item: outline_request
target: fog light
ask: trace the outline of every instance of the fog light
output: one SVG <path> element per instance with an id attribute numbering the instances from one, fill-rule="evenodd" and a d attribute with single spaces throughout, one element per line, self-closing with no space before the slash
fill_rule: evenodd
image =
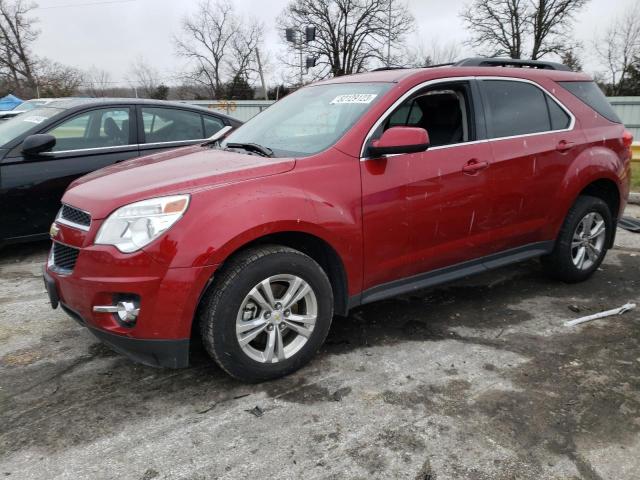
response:
<path id="1" fill-rule="evenodd" d="M 116 305 L 100 306 L 94 306 L 92 311 L 99 313 L 115 313 L 122 322 L 130 324 L 135 323 L 136 320 L 139 314 L 140 309 L 133 301 L 119 301 Z"/>

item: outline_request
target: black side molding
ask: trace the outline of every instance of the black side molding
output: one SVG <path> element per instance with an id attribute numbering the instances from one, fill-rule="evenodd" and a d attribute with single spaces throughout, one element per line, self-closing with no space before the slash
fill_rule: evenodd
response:
<path id="1" fill-rule="evenodd" d="M 554 241 L 546 241 L 531 244 L 450 266 L 376 286 L 364 291 L 360 297 L 352 297 L 349 301 L 349 308 L 385 299 L 409 292 L 427 288 L 515 263 L 550 253 L 554 247 Z"/>

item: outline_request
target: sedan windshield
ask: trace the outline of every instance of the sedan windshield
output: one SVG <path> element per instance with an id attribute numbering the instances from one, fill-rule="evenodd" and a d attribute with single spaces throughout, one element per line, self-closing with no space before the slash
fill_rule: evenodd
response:
<path id="1" fill-rule="evenodd" d="M 251 148 L 256 145 L 271 150 L 274 157 L 295 156 L 308 156 L 322 151 L 335 144 L 342 136 L 390 87 L 391 83 L 342 83 L 320 85 L 303 88 L 279 101 L 235 131 L 222 143 L 222 147 L 242 148 L 243 144 Z"/>
<path id="2" fill-rule="evenodd" d="M 63 111 L 64 109 L 45 107 L 26 112 L 0 123 L 0 147 L 4 147 L 13 140 L 38 125 L 44 122 L 53 116 Z"/>

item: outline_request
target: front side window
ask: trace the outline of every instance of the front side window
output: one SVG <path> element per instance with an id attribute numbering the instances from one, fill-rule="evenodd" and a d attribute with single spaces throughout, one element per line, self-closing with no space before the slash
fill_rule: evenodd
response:
<path id="1" fill-rule="evenodd" d="M 471 110 L 467 91 L 466 84 L 453 84 L 445 87 L 441 86 L 420 92 L 400 105 L 388 118 L 384 123 L 382 129 L 373 136 L 377 139 L 384 130 L 392 127 L 403 126 L 416 127 L 425 129 L 428 133 L 431 147 L 450 145 L 466 142 L 470 140 L 470 114 Z"/>
<path id="2" fill-rule="evenodd" d="M 279 101 L 246 123 L 226 138 L 222 144 L 223 148 L 228 143 L 248 144 L 253 143 L 271 149 L 275 157 L 296 156 L 306 156 L 321 152 L 336 143 L 375 102 L 379 100 L 392 84 L 388 83 L 340 83 L 310 86 L 303 88 Z"/>
<path id="3" fill-rule="evenodd" d="M 145 135 L 145 143 L 157 143 L 196 140 L 205 138 L 202 116 L 198 113 L 177 109 L 149 107 L 142 107 L 142 113 Z"/>
<path id="4" fill-rule="evenodd" d="M 52 151 L 64 151 L 129 145 L 130 141 L 130 113 L 128 108 L 117 108 L 115 109 L 99 109 L 81 113 L 72 117 L 46 132 L 56 138 L 56 144 Z"/>

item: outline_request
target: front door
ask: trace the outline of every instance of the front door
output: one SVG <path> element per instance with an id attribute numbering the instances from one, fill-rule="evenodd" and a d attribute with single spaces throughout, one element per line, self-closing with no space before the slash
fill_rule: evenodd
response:
<path id="1" fill-rule="evenodd" d="M 385 129 L 401 125 L 425 128 L 429 134 L 431 146 L 426 152 L 392 156 L 378 159 L 364 158 L 361 162 L 363 196 L 364 250 L 364 289 L 481 257 L 490 249 L 490 235 L 488 221 L 491 209 L 488 200 L 488 171 L 492 160 L 490 146 L 485 142 L 475 142 L 480 136 L 479 122 L 476 118 L 471 82 L 460 81 L 427 87 L 406 100 L 382 122 L 372 138 L 378 138 Z"/>
<path id="2" fill-rule="evenodd" d="M 2 234 L 2 238 L 18 238 L 46 234 L 60 207 L 60 200 L 68 185 L 78 177 L 111 164 L 138 156 L 138 149 L 134 135 L 135 131 L 131 123 L 133 116 L 129 107 L 110 107 L 78 113 L 39 133 L 47 133 L 56 137 L 56 144 L 52 151 L 33 157 L 26 157 L 21 154 L 21 146 L 16 147 L 2 162 L 0 179 L 2 183 L 3 199 L 3 216 L 7 231 Z"/>

